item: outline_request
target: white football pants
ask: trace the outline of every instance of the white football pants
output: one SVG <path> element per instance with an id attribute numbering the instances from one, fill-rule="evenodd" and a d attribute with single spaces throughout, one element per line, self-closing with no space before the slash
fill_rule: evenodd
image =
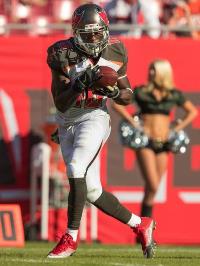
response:
<path id="1" fill-rule="evenodd" d="M 59 136 L 62 154 L 67 168 L 67 174 L 68 178 L 81 178 L 85 177 L 87 186 L 87 200 L 90 202 L 95 202 L 99 197 L 102 193 L 102 187 L 100 177 L 100 151 L 103 145 L 109 137 L 111 129 L 110 124 L 110 117 L 108 113 L 100 111 L 102 112 L 91 112 L 87 119 L 80 122 L 76 122 L 72 125 L 66 127 L 62 126 L 59 127 Z"/>

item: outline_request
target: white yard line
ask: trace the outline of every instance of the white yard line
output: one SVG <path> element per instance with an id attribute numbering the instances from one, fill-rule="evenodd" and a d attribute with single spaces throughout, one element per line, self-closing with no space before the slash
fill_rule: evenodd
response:
<path id="1" fill-rule="evenodd" d="M 3 259 L 3 261 L 8 262 L 24 262 L 37 264 L 40 263 L 57 263 L 58 265 L 58 261 L 49 260 L 45 259 L 31 259 L 15 258 L 16 259 L 10 258 L 7 258 Z"/>
<path id="2" fill-rule="evenodd" d="M 138 248 L 132 247 L 134 248 L 129 247 L 129 248 L 124 247 L 124 249 L 122 248 L 113 248 L 107 247 L 106 249 L 104 248 L 83 248 L 79 247 L 77 251 L 83 252 L 87 251 L 88 252 L 98 252 L 96 253 L 102 252 L 106 252 L 104 253 L 110 252 L 108 253 L 112 252 L 123 253 L 124 251 L 132 253 L 133 252 L 140 252 L 141 250 L 141 248 L 137 247 Z M 186 247 L 181 248 L 173 247 L 175 248 L 169 247 L 171 248 L 161 247 L 157 246 L 157 248 L 156 250 L 160 253 L 168 253 L 172 252 L 176 253 L 177 252 L 184 252 L 188 253 L 193 252 L 195 253 L 200 252 L 200 247 L 192 247 L 191 245 L 191 248 Z M 31 248 L 28 250 L 41 251 L 48 252 L 51 247 L 48 249 L 46 248 L 41 248 L 35 247 L 37 248 Z"/>
<path id="3" fill-rule="evenodd" d="M 108 246 L 107 250 L 102 248 L 86 248 L 88 249 L 80 248 L 76 251 L 84 252 L 82 251 L 91 252 L 98 252 L 96 253 L 102 252 L 107 253 L 114 252 L 118 253 L 129 252 L 131 253 L 140 252 L 142 251 L 141 248 L 124 248 L 126 249 L 110 248 Z M 173 252 L 175 253 L 179 252 L 190 253 L 200 253 L 200 249 L 199 247 L 191 248 L 191 249 L 187 247 L 188 248 L 167 248 L 169 249 L 164 248 L 157 246 L 156 251 L 158 251 L 160 253 L 169 253 Z"/>
<path id="4" fill-rule="evenodd" d="M 45 260 L 41 259 L 29 259 L 17 258 L 13 259 L 11 258 L 7 258 L 3 260 L 6 262 L 19 262 L 23 263 L 23 262 L 36 264 L 41 263 L 45 264 L 46 263 L 51 263 L 58 264 L 58 260 L 54 261 L 56 260 L 43 259 Z M 120 264 L 122 263 L 118 263 L 110 262 L 112 263 L 107 263 L 108 265 L 117 266 L 147 266 L 146 264 L 142 264 L 126 263 Z M 155 264 L 152 266 L 165 266 L 162 264 Z M 78 264 L 84 264 L 85 266 L 85 262 L 83 262 L 79 261 Z M 94 261 L 93 264 L 94 265 L 99 265 L 99 262 L 95 263 Z"/>

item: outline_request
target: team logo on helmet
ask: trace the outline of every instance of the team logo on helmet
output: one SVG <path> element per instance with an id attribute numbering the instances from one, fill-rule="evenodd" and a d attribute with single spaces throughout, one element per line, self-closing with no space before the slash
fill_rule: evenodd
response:
<path id="1" fill-rule="evenodd" d="M 103 11 L 99 12 L 99 15 L 107 26 L 109 25 L 109 21 L 106 13 L 103 9 Z"/>

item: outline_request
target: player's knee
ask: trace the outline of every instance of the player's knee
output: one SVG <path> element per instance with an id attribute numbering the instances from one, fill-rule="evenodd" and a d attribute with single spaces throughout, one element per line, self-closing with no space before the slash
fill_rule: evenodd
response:
<path id="1" fill-rule="evenodd" d="M 93 203 L 101 196 L 102 192 L 102 187 L 98 187 L 98 188 L 89 189 L 87 192 L 87 200 L 92 203 Z"/>
<path id="2" fill-rule="evenodd" d="M 73 162 L 75 161 L 71 162 L 72 163 L 68 164 L 68 175 L 73 178 L 80 177 L 84 177 L 86 172 L 86 168 L 83 164 L 79 162 Z"/>

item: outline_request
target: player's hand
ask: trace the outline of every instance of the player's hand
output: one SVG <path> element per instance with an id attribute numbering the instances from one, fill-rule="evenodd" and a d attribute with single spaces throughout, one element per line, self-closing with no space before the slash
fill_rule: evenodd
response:
<path id="1" fill-rule="evenodd" d="M 98 88 L 94 90 L 94 92 L 95 94 L 105 96 L 109 98 L 113 98 L 113 99 L 118 97 L 120 92 L 118 87 L 116 83 L 114 86 L 107 86 L 102 88 Z"/>
<path id="2" fill-rule="evenodd" d="M 75 80 L 74 87 L 77 90 L 81 92 L 82 91 L 92 86 L 94 82 L 101 78 L 101 76 L 99 72 L 99 67 L 98 65 L 93 68 L 90 67 L 92 66 L 88 66 L 86 70 Z"/>

